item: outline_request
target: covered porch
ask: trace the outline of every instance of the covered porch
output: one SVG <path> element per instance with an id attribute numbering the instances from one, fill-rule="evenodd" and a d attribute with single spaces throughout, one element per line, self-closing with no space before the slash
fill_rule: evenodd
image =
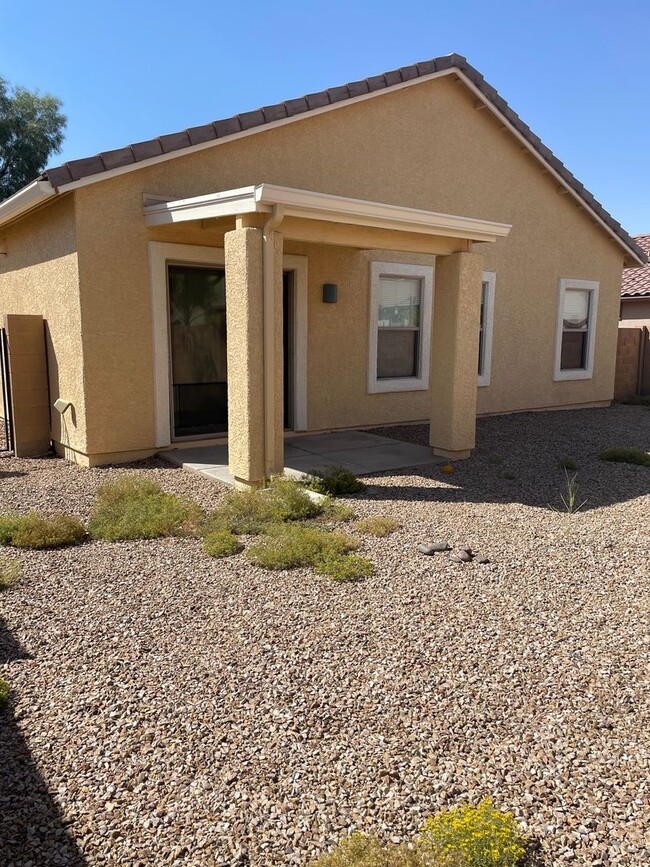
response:
<path id="1" fill-rule="evenodd" d="M 152 291 L 156 283 L 167 286 L 167 264 L 208 257 L 225 270 L 225 329 L 227 333 L 227 409 L 228 473 L 238 485 L 257 485 L 291 464 L 292 449 L 303 448 L 295 440 L 296 432 L 349 427 L 350 403 L 389 400 L 393 391 L 403 403 L 418 392 L 417 402 L 430 418 L 430 444 L 435 455 L 448 458 L 466 457 L 474 446 L 478 348 L 483 258 L 474 248 L 474 243 L 493 242 L 509 233 L 510 225 L 264 184 L 174 201 L 149 201 L 144 208 L 145 223 L 152 227 L 170 227 L 170 243 L 150 242 L 155 377 L 156 447 L 180 451 L 198 444 L 179 441 L 170 435 L 169 344 L 168 298 Z M 386 259 L 398 259 L 386 271 L 391 280 L 412 280 L 413 267 L 403 261 L 408 253 L 427 257 L 432 278 L 423 281 L 412 331 L 419 331 L 412 376 L 384 378 L 377 366 L 377 313 L 364 304 L 366 319 L 353 323 L 355 348 L 350 345 L 350 322 L 346 323 L 347 338 L 339 338 L 335 324 L 323 330 L 314 325 L 309 305 L 335 303 L 349 288 L 323 279 L 329 272 L 321 266 L 314 286 L 310 257 L 291 253 L 294 244 L 310 245 L 304 249 L 353 249 L 367 256 L 365 295 L 372 304 L 371 281 Z M 218 228 L 223 232 L 223 248 L 184 247 L 174 244 L 172 227 L 180 222 Z M 337 393 L 343 389 L 347 354 L 362 343 L 368 363 L 362 382 L 359 370 L 354 371 L 356 392 L 348 386 L 346 410 L 337 415 Z M 286 303 L 286 274 L 289 268 L 295 277 L 290 311 Z M 291 428 L 295 437 L 285 442 L 287 394 L 291 396 Z M 327 426 L 313 409 L 316 396 L 328 405 Z M 317 357 L 322 375 L 308 381 L 308 370 Z M 289 348 L 285 319 L 292 316 L 291 344 Z M 330 373 L 322 359 L 336 359 Z M 373 417 L 372 424 L 393 420 Z"/>

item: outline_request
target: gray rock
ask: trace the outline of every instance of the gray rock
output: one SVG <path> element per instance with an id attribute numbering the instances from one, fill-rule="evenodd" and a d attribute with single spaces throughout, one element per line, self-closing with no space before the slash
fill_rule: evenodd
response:
<path id="1" fill-rule="evenodd" d="M 423 543 L 419 545 L 417 550 L 421 553 L 428 555 L 440 552 L 448 551 L 451 547 L 448 542 L 442 541 L 429 543 Z"/>
<path id="2" fill-rule="evenodd" d="M 462 549 L 459 549 L 449 555 L 449 559 L 453 562 L 468 562 L 472 559 L 470 554 L 466 551 Z"/>
<path id="3" fill-rule="evenodd" d="M 480 564 L 489 564 L 490 562 L 489 558 L 486 556 L 478 556 L 480 557 L 476 557 L 476 562 Z"/>
<path id="4" fill-rule="evenodd" d="M 464 545 L 463 546 L 459 546 L 458 550 L 461 551 L 465 552 L 471 556 L 472 556 L 472 550 L 470 546 Z"/>

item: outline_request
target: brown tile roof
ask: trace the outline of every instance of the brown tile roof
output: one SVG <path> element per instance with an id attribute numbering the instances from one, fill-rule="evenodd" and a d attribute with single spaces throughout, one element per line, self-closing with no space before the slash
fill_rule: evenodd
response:
<path id="1" fill-rule="evenodd" d="M 647 262 L 643 268 L 630 268 L 624 269 L 621 293 L 622 297 L 650 297 L 650 264 Z M 645 253 L 650 259 L 650 234 L 634 236 L 634 239 L 637 244 Z"/>
<path id="2" fill-rule="evenodd" d="M 621 226 L 528 127 L 499 94 L 462 55 L 450 54 L 329 89 L 251 111 L 201 126 L 101 153 L 93 157 L 70 161 L 62 165 L 47 169 L 41 177 L 50 181 L 53 186 L 60 187 L 83 178 L 214 140 L 280 120 L 307 113 L 313 110 L 384 89 L 440 71 L 454 69 L 462 72 L 574 191 L 636 257 L 646 259 L 642 251 Z"/>

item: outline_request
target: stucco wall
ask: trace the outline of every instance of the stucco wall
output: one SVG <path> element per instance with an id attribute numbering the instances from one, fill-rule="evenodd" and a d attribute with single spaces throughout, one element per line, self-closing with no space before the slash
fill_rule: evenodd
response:
<path id="1" fill-rule="evenodd" d="M 82 452 L 86 452 L 85 408 L 76 244 L 74 202 L 72 196 L 68 196 L 0 231 L 6 245 L 7 255 L 0 257 L 0 312 L 14 314 L 41 314 L 46 324 L 50 397 L 50 405 L 60 396 L 72 401 L 74 408 L 66 413 L 63 424 L 58 413 L 52 412 L 53 437 L 57 441 Z"/>
<path id="2" fill-rule="evenodd" d="M 621 305 L 621 319 L 618 325 L 622 328 L 647 326 L 650 329 L 650 297 L 647 298 L 623 299 Z"/>
<path id="3" fill-rule="evenodd" d="M 451 76 L 417 85 L 282 127 L 81 188 L 75 193 L 88 409 L 88 448 L 94 452 L 127 452 L 153 444 L 153 391 L 147 239 L 223 246 L 223 232 L 209 226 L 145 228 L 142 216 L 142 193 L 178 198 L 263 182 L 514 223 L 511 236 L 492 245 L 475 246 L 484 256 L 484 267 L 497 273 L 491 386 L 479 389 L 478 411 L 484 413 L 608 401 L 613 392 L 622 251 L 569 195 L 560 195 L 559 186 L 487 110 L 476 111 L 475 97 Z M 309 255 L 309 427 L 313 429 L 412 420 L 429 416 L 429 396 L 417 393 L 366 395 L 368 279 L 367 255 L 353 249 L 287 243 L 286 250 Z M 554 383 L 552 379 L 558 280 L 563 276 L 599 280 L 601 288 L 594 379 Z M 319 292 L 321 282 L 338 282 L 341 302 L 323 306 Z"/>

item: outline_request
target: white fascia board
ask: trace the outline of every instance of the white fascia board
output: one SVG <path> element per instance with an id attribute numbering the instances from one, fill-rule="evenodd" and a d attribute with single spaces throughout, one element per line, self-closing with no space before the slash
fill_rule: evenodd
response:
<path id="1" fill-rule="evenodd" d="M 42 202 L 55 195 L 56 191 L 48 181 L 36 180 L 31 183 L 11 196 L 0 204 L 0 225 L 8 222 L 18 217 L 24 213 L 32 209 Z"/>
<path id="2" fill-rule="evenodd" d="M 634 251 L 625 244 L 622 240 L 578 193 L 551 165 L 536 149 L 511 123 L 490 100 L 459 68 L 455 70 L 460 79 L 500 121 L 526 148 L 535 158 L 581 206 L 587 210 L 597 222 L 629 256 L 642 266 L 646 264 Z"/>
<path id="3" fill-rule="evenodd" d="M 285 216 L 290 216 L 401 231 L 451 236 L 478 241 L 494 241 L 509 234 L 511 226 L 507 224 L 398 206 L 267 184 L 253 186 L 144 207 L 146 225 L 158 225 L 256 212 L 269 213 L 274 205 L 283 205 Z"/>
<path id="4" fill-rule="evenodd" d="M 151 226 L 205 219 L 215 218 L 259 211 L 270 211 L 270 208 L 259 207 L 255 197 L 255 186 L 249 186 L 190 198 L 144 206 L 145 224 Z"/>

